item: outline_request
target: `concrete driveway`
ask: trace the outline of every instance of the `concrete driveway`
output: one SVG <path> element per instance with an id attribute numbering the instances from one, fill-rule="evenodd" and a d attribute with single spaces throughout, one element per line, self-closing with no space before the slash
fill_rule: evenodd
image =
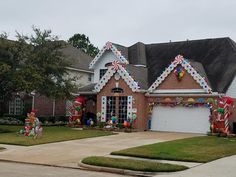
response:
<path id="1" fill-rule="evenodd" d="M 106 155 L 110 154 L 110 152 L 132 147 L 148 144 L 167 141 L 172 140 L 185 138 L 189 137 L 200 136 L 196 134 L 176 133 L 152 132 L 138 132 L 134 133 L 120 133 L 116 135 L 100 137 L 84 139 L 68 141 L 39 145 L 27 147 L 19 146 L 4 145 L 0 144 L 0 146 L 7 148 L 7 150 L 0 152 L 0 159 L 21 162 L 26 162 L 31 163 L 52 165 L 70 167 L 77 167 L 77 163 L 85 157 L 95 155 Z"/>

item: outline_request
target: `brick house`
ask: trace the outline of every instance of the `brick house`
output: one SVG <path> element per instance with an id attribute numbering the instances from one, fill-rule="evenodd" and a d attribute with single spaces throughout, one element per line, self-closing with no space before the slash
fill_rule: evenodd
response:
<path id="1" fill-rule="evenodd" d="M 116 115 L 119 123 L 123 123 L 125 119 L 136 118 L 133 126 L 139 130 L 145 130 L 149 129 L 159 131 L 187 132 L 196 133 L 207 133 L 210 129 L 210 123 L 209 118 L 212 114 L 212 107 L 209 105 L 222 96 L 226 95 L 236 99 L 236 45 L 234 41 L 229 38 L 217 38 L 215 39 L 210 39 L 153 44 L 144 44 L 139 42 L 129 47 L 126 47 L 109 42 L 101 49 L 99 54 L 93 59 L 89 66 L 94 72 L 94 83 L 88 85 L 80 89 L 79 93 L 86 96 L 91 95 L 96 95 L 97 105 L 96 103 L 97 110 L 101 115 L 101 121 L 105 122 L 110 119 L 112 115 Z M 230 131 L 235 133 L 236 112 L 234 107 L 234 113 L 230 119 Z"/>

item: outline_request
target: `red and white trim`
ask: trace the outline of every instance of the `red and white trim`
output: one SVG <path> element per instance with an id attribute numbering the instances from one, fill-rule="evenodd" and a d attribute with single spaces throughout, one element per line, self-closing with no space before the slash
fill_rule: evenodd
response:
<path id="1" fill-rule="evenodd" d="M 139 88 L 138 83 L 134 81 L 134 80 L 129 74 L 125 68 L 118 62 L 120 61 L 114 61 L 113 63 L 112 61 L 112 66 L 109 67 L 107 72 L 106 73 L 99 81 L 95 86 L 95 90 L 96 92 L 100 92 L 101 90 L 107 83 L 115 73 L 118 73 L 127 84 L 132 90 L 134 92 L 136 92 Z"/>
<path id="2" fill-rule="evenodd" d="M 121 56 L 121 52 L 117 50 L 117 48 L 112 44 L 113 43 L 108 41 L 106 44 L 100 51 L 96 56 L 91 62 L 89 65 L 89 69 L 94 69 L 94 67 L 96 63 L 104 53 L 105 51 L 110 50 L 112 51 L 115 56 L 116 56 L 119 61 L 125 64 L 129 64 L 128 60 L 122 55 Z"/>
<path id="3" fill-rule="evenodd" d="M 204 90 L 207 93 L 212 93 L 212 89 L 211 88 L 203 77 L 198 74 L 198 73 L 190 64 L 183 56 L 179 55 L 175 57 L 175 59 L 169 66 L 157 79 L 150 87 L 148 90 L 149 94 L 150 92 L 154 92 L 155 90 L 165 79 L 174 69 L 179 63 L 193 78 Z"/>

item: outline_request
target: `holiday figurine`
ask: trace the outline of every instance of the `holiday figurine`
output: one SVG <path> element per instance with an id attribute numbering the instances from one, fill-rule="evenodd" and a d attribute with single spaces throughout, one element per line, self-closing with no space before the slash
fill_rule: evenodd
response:
<path id="1" fill-rule="evenodd" d="M 36 114 L 37 110 L 35 109 L 34 109 L 29 113 L 27 114 L 27 118 L 25 120 L 25 125 L 23 130 L 20 130 L 20 133 L 25 135 L 26 136 L 31 136 L 35 138 L 40 137 L 42 135 L 42 131 L 43 131 L 42 125 L 38 118 L 37 119 Z"/>

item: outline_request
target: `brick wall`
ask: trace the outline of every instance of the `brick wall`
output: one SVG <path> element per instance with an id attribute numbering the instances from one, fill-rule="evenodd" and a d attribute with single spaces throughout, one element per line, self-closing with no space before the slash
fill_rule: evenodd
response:
<path id="1" fill-rule="evenodd" d="M 116 81 L 113 76 L 104 87 L 97 95 L 97 111 L 100 112 L 101 112 L 101 97 L 104 96 L 133 96 L 134 100 L 132 107 L 137 109 L 137 116 L 134 127 L 138 129 L 139 130 L 143 130 L 147 129 L 147 111 L 146 98 L 144 94 L 145 93 L 141 93 L 133 92 L 132 91 L 122 78 L 119 79 L 119 81 Z M 123 89 L 124 91 L 124 93 L 113 93 L 112 94 L 111 89 L 116 87 L 116 83 L 119 83 L 119 87 Z"/>
<path id="2" fill-rule="evenodd" d="M 174 73 L 174 71 L 172 71 L 158 87 L 158 89 L 202 89 L 202 88 L 193 78 L 185 69 L 185 73 L 181 81 L 178 81 Z"/>
<path id="3" fill-rule="evenodd" d="M 53 99 L 49 98 L 45 96 L 40 95 L 36 95 L 35 98 L 35 109 L 38 109 L 37 116 L 53 116 Z M 66 111 L 65 101 L 63 100 L 56 100 L 55 103 L 55 116 L 58 116 L 65 115 Z"/>

